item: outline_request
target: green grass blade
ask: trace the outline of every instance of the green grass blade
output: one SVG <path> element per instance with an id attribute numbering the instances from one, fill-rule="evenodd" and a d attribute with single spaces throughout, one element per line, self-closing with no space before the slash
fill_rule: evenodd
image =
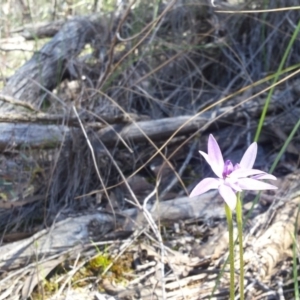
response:
<path id="1" fill-rule="evenodd" d="M 286 149 L 297 131 L 300 125 L 300 117 L 298 121 L 295 125 L 293 129 L 288 137 L 285 142 L 277 156 L 272 165 L 270 169 L 269 173 L 273 173 L 279 161 L 286 150 Z"/>
<path id="2" fill-rule="evenodd" d="M 273 84 L 277 82 L 281 72 L 283 68 L 287 58 L 290 53 L 292 46 L 298 35 L 300 30 L 300 20 L 293 34 L 285 51 L 281 61 L 278 69 L 275 75 L 273 82 Z M 271 98 L 273 94 L 274 90 L 275 87 L 272 87 L 269 92 L 263 109 L 259 122 L 257 130 L 255 136 L 254 141 L 258 141 L 262 128 L 265 118 L 269 105 Z"/>

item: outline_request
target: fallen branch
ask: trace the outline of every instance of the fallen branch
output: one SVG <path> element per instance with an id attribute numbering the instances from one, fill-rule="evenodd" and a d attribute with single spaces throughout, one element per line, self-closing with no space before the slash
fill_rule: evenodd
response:
<path id="1" fill-rule="evenodd" d="M 180 127 L 186 123 L 186 125 L 179 131 L 177 135 L 182 135 L 189 134 L 202 127 L 202 132 L 208 120 L 202 117 L 198 117 L 189 122 L 192 116 L 181 116 L 183 117 L 178 117 L 155 120 L 136 122 L 128 125 L 118 124 L 107 127 L 98 131 L 97 137 L 106 145 L 111 145 L 117 142 L 121 136 L 125 141 L 137 142 L 146 141 L 148 138 L 152 140 L 161 140 L 169 137 Z M 8 147 L 19 148 L 25 146 L 35 148 L 39 147 L 44 148 L 54 148 L 61 144 L 65 139 L 69 137 L 72 130 L 79 130 L 76 128 L 69 128 L 68 126 L 60 125 L 52 125 L 34 124 L 30 123 L 24 124 L 0 123 L 0 149 L 5 149 Z M 32 120 L 37 120 L 40 115 L 27 115 Z M 47 120 L 47 114 L 41 114 L 39 120 Z M 2 118 L 6 119 L 15 115 L 7 114 Z"/>

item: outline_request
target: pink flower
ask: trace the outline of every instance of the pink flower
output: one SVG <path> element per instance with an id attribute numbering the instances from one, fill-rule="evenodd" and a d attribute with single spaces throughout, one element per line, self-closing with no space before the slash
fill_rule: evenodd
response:
<path id="1" fill-rule="evenodd" d="M 265 179 L 276 180 L 276 177 L 260 170 L 252 169 L 257 155 L 257 143 L 255 142 L 250 145 L 244 154 L 239 164 L 233 165 L 230 160 L 226 160 L 225 164 L 219 145 L 211 133 L 208 140 L 208 154 L 199 150 L 200 153 L 211 167 L 218 178 L 205 178 L 191 191 L 190 198 L 204 193 L 212 189 L 218 189 L 220 194 L 232 211 L 236 206 L 237 198 L 236 193 L 245 190 L 262 190 L 277 189 L 277 187 L 259 180 Z"/>

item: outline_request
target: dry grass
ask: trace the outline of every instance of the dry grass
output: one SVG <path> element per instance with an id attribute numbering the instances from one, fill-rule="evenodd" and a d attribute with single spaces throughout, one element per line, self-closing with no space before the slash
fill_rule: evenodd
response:
<path id="1" fill-rule="evenodd" d="M 34 191 L 30 195 L 43 195 L 43 200 L 12 209 L 1 209 L 0 226 L 4 241 L 12 233 L 33 233 L 68 216 L 93 212 L 99 209 L 115 213 L 133 207 L 139 207 L 152 191 L 158 192 L 150 200 L 175 198 L 189 192 L 200 176 L 209 172 L 199 161 L 197 150 L 205 147 L 205 139 L 195 133 L 171 139 L 152 140 L 146 136 L 143 142 L 121 141 L 106 146 L 98 137 L 99 126 L 135 124 L 139 121 L 194 115 L 209 108 L 210 125 L 209 130 L 215 132 L 222 147 L 238 161 L 239 153 L 252 138 L 259 118 L 251 110 L 260 106 L 267 93 L 255 97 L 245 104 L 241 103 L 270 85 L 271 81 L 267 76 L 275 73 L 299 19 L 299 11 L 267 13 L 226 13 L 227 4 L 217 8 L 218 12 L 204 1 L 187 1 L 183 4 L 176 1 L 170 1 L 160 5 L 141 1 L 126 9 L 115 12 L 115 19 L 103 14 L 106 34 L 100 36 L 96 34 L 93 42 L 67 62 L 62 82 L 48 96 L 41 107 L 44 112 L 55 114 L 67 111 L 74 105 L 77 109 L 91 145 L 87 143 L 86 138 L 76 130 L 59 148 L 34 150 L 25 148 L 11 153 L 9 148 L 2 156 L 3 186 L 17 183 L 20 200 L 27 197 L 20 187 L 34 186 Z M 12 33 L 19 26 L 34 24 L 34 20 L 45 21 L 43 17 L 48 9 L 52 9 L 56 19 L 79 13 L 84 14 L 94 11 L 94 3 L 73 2 L 65 11 L 61 8 L 31 6 L 31 22 L 21 10 L 3 12 L 2 37 L 0 63 L 3 82 L 36 51 L 48 40 L 38 38 L 32 41 L 17 42 L 16 51 L 10 51 L 10 47 L 23 31 Z M 275 108 L 270 112 L 268 122 L 262 138 L 264 149 L 259 155 L 258 163 L 261 168 L 268 168 L 282 143 L 272 128 L 281 128 L 285 137 L 298 118 L 299 96 L 298 77 L 294 76 L 277 87 L 274 96 Z M 299 5 L 297 0 L 276 1 L 249 1 L 238 9 L 255 9 L 286 7 Z M 292 149 L 286 156 L 277 174 L 287 173 L 298 168 L 294 153 Z M 297 38 L 285 67 L 293 67 L 298 64 L 300 42 Z M 98 252 L 92 246 L 82 253 L 82 261 L 72 257 L 79 266 L 87 266 L 89 258 Z M 172 245 L 173 228 L 162 238 L 176 250 L 184 244 Z M 235 105 L 233 118 L 228 119 L 218 116 Z M 142 245 L 152 243 L 149 229 L 144 233 Z M 97 286 L 99 273 L 86 281 Z M 75 275 L 70 267 L 65 278 L 70 281 Z M 196 225 L 209 227 L 207 220 L 197 220 Z M 162 251 L 160 243 L 154 245 L 156 253 Z M 203 232 L 196 232 L 201 235 L 198 242 L 205 243 Z M 207 129 L 199 128 L 199 135 L 205 134 Z M 293 144 L 299 150 L 298 135 Z M 107 3 L 104 10 L 110 10 L 113 4 Z M 229 97 L 218 105 L 217 100 Z M 90 277 L 86 272 L 82 274 L 83 278 Z M 127 252 L 138 252 L 128 247 Z M 24 24 L 15 23 L 21 18 Z M 139 241 L 135 239 L 133 244 L 138 245 Z M 5 201 L 12 201 L 9 195 Z M 256 83 L 265 79 L 263 84 Z"/>

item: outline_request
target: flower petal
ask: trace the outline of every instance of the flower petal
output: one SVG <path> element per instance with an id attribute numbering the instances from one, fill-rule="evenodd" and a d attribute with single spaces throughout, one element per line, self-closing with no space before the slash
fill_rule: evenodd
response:
<path id="1" fill-rule="evenodd" d="M 254 169 L 246 169 L 240 168 L 242 169 L 236 169 L 231 173 L 229 177 L 239 179 L 237 178 L 242 178 L 259 174 L 267 174 L 263 171 Z"/>
<path id="2" fill-rule="evenodd" d="M 248 148 L 244 154 L 240 162 L 240 164 L 241 168 L 248 169 L 252 169 L 253 166 L 257 155 L 257 144 L 258 143 L 254 142 Z"/>
<path id="3" fill-rule="evenodd" d="M 235 192 L 228 186 L 224 184 L 219 186 L 219 192 L 222 197 L 227 204 L 231 210 L 234 210 L 236 206 L 237 200 L 237 198 Z"/>
<path id="4" fill-rule="evenodd" d="M 192 191 L 190 195 L 190 197 L 192 197 L 203 194 L 204 193 L 211 189 L 218 189 L 218 188 L 220 184 L 220 180 L 215 178 L 206 178 L 201 181 L 196 186 Z"/>
<path id="5" fill-rule="evenodd" d="M 273 185 L 251 178 L 242 178 L 238 180 L 238 182 L 239 186 L 244 190 L 262 190 L 277 189 L 277 187 Z"/>
<path id="6" fill-rule="evenodd" d="M 242 190 L 239 185 L 238 182 L 238 180 L 234 178 L 229 177 L 225 179 L 225 184 L 232 188 L 235 192 L 239 192 L 237 191 L 241 192 Z"/>
<path id="7" fill-rule="evenodd" d="M 224 160 L 221 151 L 217 142 L 213 136 L 212 134 L 209 135 L 208 144 L 208 151 L 209 163 L 214 173 L 220 178 L 222 178 L 222 175 L 224 167 Z"/>
<path id="8" fill-rule="evenodd" d="M 199 152 L 205 159 L 208 164 L 211 165 L 210 160 L 208 154 L 202 151 L 199 151 Z"/>
<path id="9" fill-rule="evenodd" d="M 263 179 L 276 180 L 278 179 L 273 175 L 266 173 L 262 174 L 260 174 L 250 177 L 254 179 L 259 179 L 259 180 Z"/>

